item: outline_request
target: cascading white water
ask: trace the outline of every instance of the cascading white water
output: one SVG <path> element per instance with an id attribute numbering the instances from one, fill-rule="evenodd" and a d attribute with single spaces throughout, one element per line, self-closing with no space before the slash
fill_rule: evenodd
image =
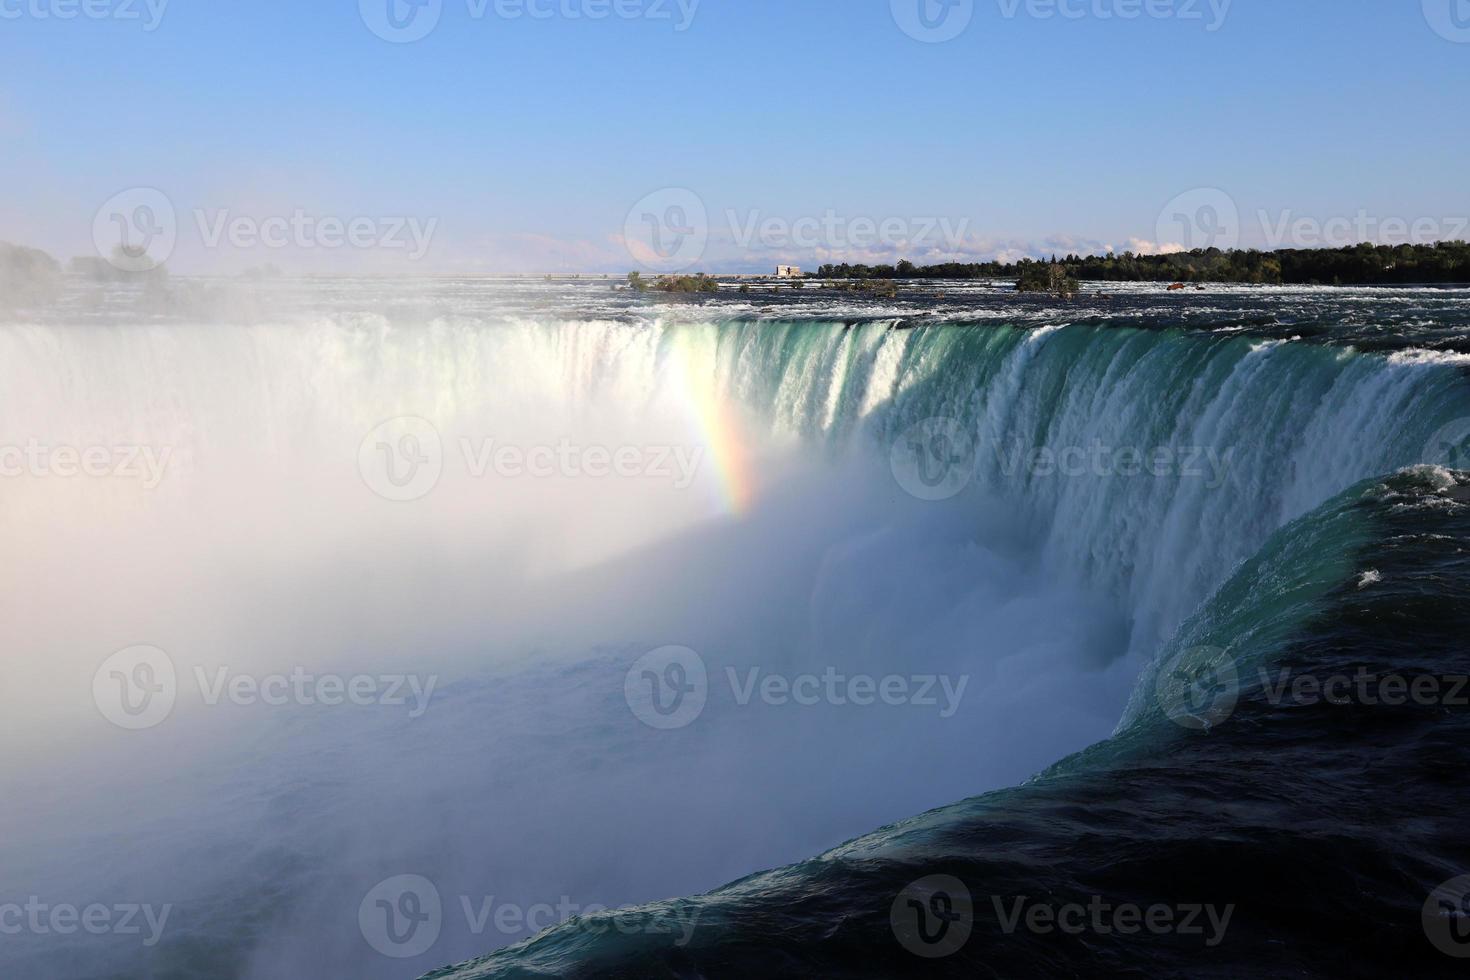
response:
<path id="1" fill-rule="evenodd" d="M 172 926 L 154 951 L 109 938 L 46 954 L 48 973 L 79 976 L 149 956 L 173 969 L 231 969 L 259 978 L 330 973 L 392 978 L 487 951 L 528 931 L 476 922 L 460 903 L 615 905 L 693 892 L 812 853 L 890 820 L 1015 781 L 1112 730 L 1141 665 L 1180 621 L 1278 526 L 1353 482 L 1416 461 L 1430 431 L 1465 408 L 1454 367 L 1307 346 L 1124 329 L 721 323 L 546 322 L 449 318 L 407 327 L 374 317 L 307 317 L 271 325 L 0 326 L 0 446 L 151 448 L 162 477 L 25 472 L 0 480 L 12 698 L 0 731 L 16 750 L 5 770 L 5 892 L 63 902 L 173 902 Z M 427 709 L 210 703 L 197 680 L 227 674 L 411 674 L 436 681 Z M 179 668 L 178 706 L 164 724 L 138 732 L 111 726 L 94 704 L 93 675 L 111 653 L 137 643 L 161 647 Z M 379 879 L 409 872 L 433 880 L 446 905 L 439 942 L 416 959 L 385 958 L 358 931 L 358 902 Z M 818 676 L 831 669 L 850 675 L 965 678 L 935 705 L 740 703 L 748 678 Z M 709 669 L 708 707 L 687 727 L 665 732 L 641 723 L 623 693 L 630 664 L 669 643 L 694 649 Z M 940 418 L 973 438 L 960 491 L 937 502 L 912 496 L 895 455 L 922 420 Z M 634 449 L 646 470 L 623 478 L 478 472 L 501 446 Z M 370 460 L 403 433 L 381 424 L 407 415 L 430 423 L 444 472 L 428 494 L 392 501 Z M 1117 472 L 1121 452 L 1200 450 L 1200 457 L 1130 476 Z M 1107 465 L 1048 465 L 1034 453 L 1096 448 Z M 698 465 L 650 473 L 660 451 Z M 3 954 L 24 968 L 35 940 Z"/>

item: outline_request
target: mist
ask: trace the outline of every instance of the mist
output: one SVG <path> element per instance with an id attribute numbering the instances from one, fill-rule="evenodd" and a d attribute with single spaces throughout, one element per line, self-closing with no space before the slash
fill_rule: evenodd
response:
<path id="1" fill-rule="evenodd" d="M 691 893 L 819 851 L 885 822 L 1019 779 L 1108 732 L 1126 700 L 1133 672 L 1121 613 L 1083 591 L 1050 585 L 1000 505 L 975 492 L 936 504 L 904 493 L 881 446 L 858 439 L 838 453 L 815 453 L 723 380 L 717 327 L 438 321 L 408 330 L 371 316 L 346 320 L 301 311 L 282 324 L 7 325 L 0 334 L 0 370 L 10 403 L 0 436 L 26 477 L 5 481 L 3 592 L 11 601 L 10 707 L 4 716 L 6 901 L 171 907 L 155 945 L 131 935 L 86 936 L 59 952 L 52 935 L 6 941 L 8 966 L 65 977 L 190 963 L 259 978 L 327 972 L 398 978 L 516 941 L 551 922 L 479 915 L 485 907 L 596 909 Z M 385 956 L 363 937 L 358 908 L 375 884 L 397 875 L 421 875 L 443 898 L 443 929 L 431 949 L 415 957 Z M 627 692 L 634 663 L 671 644 L 695 652 L 707 670 L 707 704 L 681 728 L 652 728 Z M 172 708 L 141 728 L 120 727 L 111 685 L 157 681 L 171 668 Z M 440 474 L 424 494 L 388 479 L 404 437 L 429 420 Z M 624 472 L 600 478 L 566 468 L 565 448 L 623 450 Z M 100 447 L 98 473 L 72 472 L 59 460 Z M 709 411 L 740 450 L 710 441 Z M 357 679 L 366 697 L 356 704 L 342 694 Z"/>
<path id="2" fill-rule="evenodd" d="M 552 286 L 559 312 L 527 317 L 523 285 L 342 280 L 260 287 L 215 283 L 72 285 L 50 312 L 21 311 L 0 323 L 0 530 L 10 558 L 0 569 L 9 617 L 0 858 L 7 870 L 0 907 L 37 905 L 42 924 L 0 946 L 5 973 L 408 977 L 518 941 L 565 917 L 706 891 L 753 872 L 806 858 L 891 821 L 1019 781 L 1113 731 L 1140 671 L 1174 629 L 1277 526 L 1357 479 L 1411 461 L 1395 431 L 1431 432 L 1455 391 L 1453 367 L 1290 346 L 1093 329 L 891 329 L 891 324 L 711 322 L 708 309 L 679 307 L 575 318 Z M 1012 472 L 1014 440 L 1030 432 L 1057 446 L 1207 447 L 1220 468 L 1140 477 Z M 962 421 L 986 448 L 935 484 L 904 455 L 937 416 Z M 131 918 L 138 929 L 59 935 L 45 915 L 57 906 Z"/>

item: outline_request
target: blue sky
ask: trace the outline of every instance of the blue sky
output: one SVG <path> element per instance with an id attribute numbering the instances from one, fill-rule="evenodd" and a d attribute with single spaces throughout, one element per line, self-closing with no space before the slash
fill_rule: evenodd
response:
<path id="1" fill-rule="evenodd" d="M 168 0 L 91 0 L 93 16 L 58 19 L 72 0 L 0 0 L 0 238 L 42 246 L 63 257 L 93 251 L 93 218 L 106 200 L 133 187 L 161 190 L 175 209 L 178 231 L 169 264 L 182 271 L 229 271 L 265 262 L 320 271 L 356 266 L 431 271 L 612 271 L 633 265 L 625 237 L 635 203 L 706 239 L 694 265 L 721 271 L 843 258 L 930 258 L 1187 244 L 1200 230 L 1159 226 L 1171 198 L 1195 190 L 1182 214 L 1224 195 L 1240 216 L 1232 240 L 1265 245 L 1259 230 L 1303 218 L 1395 232 L 1394 218 L 1449 238 L 1470 208 L 1465 100 L 1470 91 L 1470 0 L 1103 0 L 1030 0 L 975 0 L 957 37 L 931 44 L 904 33 L 905 4 L 930 3 L 931 23 L 954 28 L 939 0 L 699 0 L 628 0 L 601 20 L 587 15 L 616 0 L 488 0 L 442 0 L 433 30 L 413 43 L 389 43 L 368 27 L 390 0 Z M 296 235 L 288 248 L 206 243 L 203 228 L 223 212 L 259 222 L 274 216 L 417 219 L 432 241 L 410 262 L 406 249 L 313 247 Z M 704 217 L 666 207 L 666 187 L 692 191 Z M 863 220 L 905 231 L 868 236 Z M 782 231 L 805 218 L 807 234 Z"/>

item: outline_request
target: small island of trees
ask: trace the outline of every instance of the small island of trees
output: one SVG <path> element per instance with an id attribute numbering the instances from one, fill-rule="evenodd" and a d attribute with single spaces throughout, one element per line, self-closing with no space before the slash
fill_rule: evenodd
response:
<path id="1" fill-rule="evenodd" d="M 715 279 L 703 273 L 695 275 L 660 276 L 650 284 L 640 273 L 635 271 L 628 274 L 628 284 L 634 290 L 640 292 L 653 291 L 667 293 L 715 293 L 719 291 L 719 284 Z"/>

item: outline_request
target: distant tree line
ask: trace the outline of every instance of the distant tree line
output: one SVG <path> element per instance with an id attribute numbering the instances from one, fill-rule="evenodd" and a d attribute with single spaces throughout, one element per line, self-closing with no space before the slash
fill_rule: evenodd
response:
<path id="1" fill-rule="evenodd" d="M 1388 285 L 1470 283 L 1470 244 L 1459 241 L 1424 245 L 1375 246 L 1367 243 L 1339 249 L 1292 249 L 1272 251 L 1203 249 L 1164 255 L 1140 255 L 1130 252 L 1082 257 L 1074 255 L 1046 260 L 1024 259 L 1018 262 L 948 263 L 919 267 L 904 259 L 896 265 L 827 264 L 817 272 L 819 278 L 874 279 L 968 279 L 1011 278 L 1028 283 L 1051 275 L 1029 267 L 1061 266 L 1063 279 L 1129 282 L 1202 282 L 1255 284 Z"/>

